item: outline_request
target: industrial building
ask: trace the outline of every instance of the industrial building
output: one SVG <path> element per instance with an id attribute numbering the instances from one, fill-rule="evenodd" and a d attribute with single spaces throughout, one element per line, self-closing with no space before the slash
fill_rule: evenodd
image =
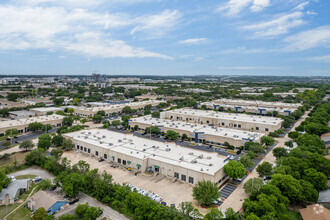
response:
<path id="1" fill-rule="evenodd" d="M 30 111 L 35 112 L 37 116 L 42 116 L 46 115 L 50 113 L 57 113 L 55 112 L 60 111 L 63 109 L 56 107 L 42 107 L 40 108 L 31 108 Z"/>
<path id="2" fill-rule="evenodd" d="M 252 115 L 232 113 L 217 112 L 212 110 L 207 111 L 203 110 L 187 109 L 177 109 L 160 113 L 160 119 L 167 119 L 187 122 L 213 126 L 225 128 L 229 128 L 246 130 L 260 132 L 272 132 L 281 128 L 283 120 L 279 118 L 273 117 L 258 116 Z"/>
<path id="3" fill-rule="evenodd" d="M 25 118 L 32 117 L 36 116 L 36 113 L 31 111 L 23 110 L 19 111 L 13 111 L 9 112 L 9 117 L 12 119 L 20 119 Z"/>
<path id="4" fill-rule="evenodd" d="M 209 180 L 218 183 L 222 181 L 226 178 L 223 167 L 228 160 L 225 156 L 220 156 L 216 153 L 203 152 L 196 150 L 180 146 L 173 143 L 165 143 L 138 137 L 131 134 L 127 134 L 119 133 L 103 129 L 93 129 L 64 134 L 63 136 L 72 140 L 77 150 L 103 159 L 106 161 L 115 163 L 131 168 L 133 172 L 142 171 L 140 172 L 151 171 L 157 173 L 189 183 L 194 184 L 202 180 Z"/>
<path id="5" fill-rule="evenodd" d="M 29 132 L 29 128 L 28 127 L 30 123 L 38 122 L 44 124 L 49 124 L 55 127 L 58 127 L 62 125 L 62 121 L 64 117 L 65 116 L 58 115 L 54 114 L 56 115 L 39 116 L 35 117 L 31 117 L 23 119 L 12 120 L 8 121 L 0 121 L 0 136 L 5 134 L 5 131 L 9 129 L 17 129 L 19 133 L 24 133 Z"/>
<path id="6" fill-rule="evenodd" d="M 221 106 L 222 105 L 228 104 L 229 105 L 234 105 L 238 107 L 247 106 L 264 107 L 268 107 L 275 108 L 273 107 L 282 108 L 297 108 L 301 106 L 301 104 L 299 103 L 291 103 L 277 102 L 273 102 L 255 101 L 251 100 L 233 99 L 218 99 L 220 100 L 216 100 L 212 101 L 213 103 Z"/>
<path id="7" fill-rule="evenodd" d="M 163 119 L 152 118 L 151 116 L 145 116 L 143 117 L 135 118 L 129 121 L 131 127 L 138 126 L 140 130 L 144 130 L 148 127 L 153 126 L 159 127 L 161 131 L 166 133 L 168 130 L 172 130 L 176 132 L 181 136 L 185 134 L 197 143 L 201 143 L 205 141 L 206 143 L 218 145 L 224 145 L 225 142 L 227 142 L 231 145 L 238 147 L 243 146 L 245 142 L 253 141 L 260 142 L 261 137 L 265 134 L 259 133 L 232 129 L 215 127 L 211 126 L 190 123 Z"/>
<path id="8" fill-rule="evenodd" d="M 244 112 L 249 113 L 260 115 L 273 114 L 274 110 L 275 111 L 279 114 L 287 116 L 288 115 L 297 110 L 297 108 L 291 108 L 271 107 L 267 107 L 247 106 L 240 106 L 228 104 L 217 104 L 213 102 L 203 102 L 205 103 L 201 103 L 198 107 L 205 105 L 207 109 L 217 110 L 221 107 L 225 108 L 223 109 L 225 110 L 236 111 L 236 113 L 240 113 Z"/>
<path id="9" fill-rule="evenodd" d="M 135 102 L 119 104 L 108 104 L 103 106 L 95 107 L 85 107 L 69 106 L 73 108 L 74 108 L 74 114 L 80 116 L 84 117 L 93 116 L 97 114 L 97 112 L 101 111 L 105 111 L 106 115 L 107 116 L 108 116 L 112 113 L 121 113 L 124 107 L 128 106 L 132 108 L 133 109 L 141 109 L 145 107 L 146 105 L 150 105 L 155 106 L 165 101 L 153 100 L 148 100 L 150 101 Z"/>

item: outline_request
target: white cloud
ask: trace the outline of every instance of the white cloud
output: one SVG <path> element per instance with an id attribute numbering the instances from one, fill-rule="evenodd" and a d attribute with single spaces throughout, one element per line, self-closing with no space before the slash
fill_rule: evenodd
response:
<path id="1" fill-rule="evenodd" d="M 192 39 L 188 39 L 179 41 L 180 44 L 194 44 L 205 43 L 207 40 L 207 38 L 190 38 Z"/>
<path id="2" fill-rule="evenodd" d="M 290 29 L 301 25 L 305 23 L 302 19 L 303 13 L 299 11 L 296 11 L 289 14 L 279 15 L 278 15 L 272 20 L 255 24 L 245 26 L 242 28 L 253 32 L 253 36 L 255 38 L 272 38 L 277 36 L 280 35 L 288 33 Z"/>
<path id="3" fill-rule="evenodd" d="M 262 11 L 262 10 L 270 5 L 270 0 L 254 0 L 252 7 L 251 5 L 251 10 L 255 12 Z"/>
<path id="4" fill-rule="evenodd" d="M 312 61 L 323 63 L 330 63 L 330 55 L 325 55 L 327 56 L 319 56 L 307 58 L 307 60 Z"/>
<path id="5" fill-rule="evenodd" d="M 270 6 L 270 0 L 229 0 L 228 2 L 220 5 L 216 10 L 216 12 L 223 13 L 227 16 L 234 16 L 239 14 L 240 12 L 248 7 L 250 7 L 250 9 L 252 12 L 256 12 L 261 11 Z"/>
<path id="6" fill-rule="evenodd" d="M 251 49 L 247 49 L 247 48 L 243 46 L 244 47 L 240 47 L 229 49 L 223 50 L 218 54 L 233 54 L 237 53 L 242 54 L 251 54 L 267 52 L 265 49 L 261 48 Z"/>
<path id="7" fill-rule="evenodd" d="M 298 5 L 293 9 L 295 10 L 304 10 L 305 8 L 309 3 L 310 2 L 306 1 L 304 2 L 303 2 Z"/>
<path id="8" fill-rule="evenodd" d="M 218 69 L 225 70 L 249 70 L 262 69 L 266 69 L 269 67 L 255 66 L 233 66 L 231 67 L 218 67 Z"/>
<path id="9" fill-rule="evenodd" d="M 161 54 L 134 47 L 121 40 L 117 40 L 110 36 L 113 29 L 121 28 L 133 25 L 135 21 L 126 14 L 115 14 L 91 12 L 86 9 L 68 9 L 61 7 L 55 7 L 0 5 L 0 50 L 16 50 L 39 49 L 45 49 L 51 51 L 57 51 L 64 50 L 88 56 L 111 57 L 156 57 L 166 59 L 171 59 L 171 57 Z M 40 2 L 41 0 L 34 0 Z"/>
<path id="10" fill-rule="evenodd" d="M 285 50 L 290 51 L 301 51 L 313 48 L 322 47 L 330 47 L 330 26 L 320 26 L 320 27 L 302 32 L 286 38 L 284 41 L 290 44 L 285 49 Z"/>
<path id="11" fill-rule="evenodd" d="M 138 32 L 142 32 L 146 34 L 150 37 L 152 38 L 156 37 L 160 37 L 164 35 L 168 32 L 172 30 L 179 22 L 179 21 L 182 16 L 182 15 L 179 11 L 175 10 L 166 10 L 162 12 L 162 13 L 154 15 L 147 16 L 143 16 L 136 19 L 136 23 L 138 23 L 138 25 L 133 28 L 129 34 L 134 35 L 138 33 Z"/>

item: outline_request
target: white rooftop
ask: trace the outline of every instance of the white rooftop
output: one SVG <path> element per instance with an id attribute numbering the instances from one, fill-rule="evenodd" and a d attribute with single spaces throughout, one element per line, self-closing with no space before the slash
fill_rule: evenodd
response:
<path id="1" fill-rule="evenodd" d="M 73 139 L 110 150 L 116 152 L 140 159 L 146 159 L 150 158 L 154 160 L 171 164 L 196 171 L 208 174 L 213 175 L 224 166 L 226 157 L 220 156 L 216 153 L 212 153 L 204 152 L 179 146 L 174 143 L 165 143 L 147 139 L 134 136 L 131 134 L 124 134 L 102 129 L 94 129 L 90 130 L 81 131 L 65 134 L 64 136 L 72 137 Z"/>
<path id="2" fill-rule="evenodd" d="M 241 122 L 254 123 L 272 125 L 277 125 L 283 122 L 282 118 L 270 117 L 262 116 L 250 115 L 238 113 L 232 113 L 218 112 L 211 110 L 207 110 L 183 109 L 175 109 L 167 112 L 172 112 L 176 114 L 182 114 L 186 116 L 195 116 L 200 117 L 221 119 L 237 121 L 237 122 Z"/>
<path id="3" fill-rule="evenodd" d="M 219 99 L 212 102 L 217 103 L 229 104 L 252 105 L 262 107 L 268 106 L 277 107 L 286 107 L 297 108 L 301 106 L 301 104 L 297 103 L 292 103 L 274 102 L 270 102 L 256 101 L 250 100 L 232 99 Z"/>
<path id="4" fill-rule="evenodd" d="M 164 126 L 165 128 L 172 129 L 170 128 L 176 129 L 183 130 L 191 133 L 192 134 L 195 132 L 204 132 L 205 134 L 217 136 L 230 138 L 236 140 L 248 139 L 257 141 L 265 134 L 255 132 L 251 132 L 240 130 L 216 127 L 206 125 L 202 125 L 171 120 L 153 118 L 150 116 L 143 116 L 145 117 L 141 117 L 132 119 L 132 122 L 138 122 L 150 125 L 151 126 Z"/>
<path id="5" fill-rule="evenodd" d="M 239 106 L 243 109 L 250 110 L 255 110 L 253 111 L 258 112 L 259 109 L 266 109 L 264 110 L 269 112 L 273 111 L 276 111 L 281 113 L 285 111 L 295 112 L 296 108 L 290 108 L 284 107 L 286 108 L 278 107 L 265 107 L 251 106 L 245 105 L 247 106 Z M 228 108 L 233 108 L 237 107 L 237 105 L 231 104 L 220 104 L 212 102 L 203 102 L 205 103 L 201 103 L 201 105 L 205 105 L 209 107 L 213 108 L 214 105 L 220 105 L 221 107 Z"/>
<path id="6" fill-rule="evenodd" d="M 30 110 L 34 111 L 45 112 L 49 112 L 53 111 L 54 112 L 62 110 L 60 109 L 62 108 L 54 107 L 43 107 L 39 108 L 31 108 Z"/>
<path id="7" fill-rule="evenodd" d="M 14 120 L 4 121 L 0 121 L 0 128 L 12 127 L 13 126 L 27 125 L 34 122 L 41 122 L 39 123 L 50 121 L 59 120 L 64 118 L 64 116 L 55 114 L 51 115 L 32 117 L 26 118 Z"/>

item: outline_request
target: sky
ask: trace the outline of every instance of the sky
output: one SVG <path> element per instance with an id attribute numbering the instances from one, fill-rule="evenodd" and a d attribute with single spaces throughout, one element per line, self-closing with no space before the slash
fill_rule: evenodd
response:
<path id="1" fill-rule="evenodd" d="M 330 0 L 153 0 L 1 0 L 0 5 L 0 75 L 24 74 L 45 75 L 51 74 L 72 75 L 83 75 L 95 73 L 114 75 L 236 75 L 330 76 Z"/>

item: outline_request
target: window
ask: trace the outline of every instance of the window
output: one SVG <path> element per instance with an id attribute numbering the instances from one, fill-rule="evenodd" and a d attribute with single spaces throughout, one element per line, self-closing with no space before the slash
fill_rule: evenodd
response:
<path id="1" fill-rule="evenodd" d="M 207 124 L 209 124 L 209 121 L 207 119 Z"/>
<path id="2" fill-rule="evenodd" d="M 81 146 L 81 150 L 83 150 L 83 146 Z"/>
<path id="3" fill-rule="evenodd" d="M 193 177 L 189 177 L 189 183 L 194 184 L 194 178 Z"/>
<path id="4" fill-rule="evenodd" d="M 238 128 L 241 128 L 241 126 L 242 125 L 238 124 Z"/>
<path id="5" fill-rule="evenodd" d="M 87 150 L 86 146 L 85 148 L 84 146 L 84 152 L 88 151 Z"/>
<path id="6" fill-rule="evenodd" d="M 77 145 L 77 149 L 79 150 L 79 145 Z"/>
<path id="7" fill-rule="evenodd" d="M 223 126 L 226 124 L 223 122 L 220 124 Z"/>
<path id="8" fill-rule="evenodd" d="M 88 147 L 88 153 L 90 153 L 90 149 Z"/>
<path id="9" fill-rule="evenodd" d="M 107 154 L 104 154 L 104 159 L 107 159 Z"/>
<path id="10" fill-rule="evenodd" d="M 259 127 L 256 127 L 256 130 L 259 130 Z"/>
<path id="11" fill-rule="evenodd" d="M 182 181 L 186 181 L 186 175 L 181 175 L 181 179 Z"/>
<path id="12" fill-rule="evenodd" d="M 174 175 L 174 177 L 178 179 L 179 177 L 179 173 L 175 172 Z"/>
<path id="13" fill-rule="evenodd" d="M 265 131 L 268 132 L 270 130 L 267 128 L 265 128 Z"/>
<path id="14" fill-rule="evenodd" d="M 95 155 L 98 156 L 98 151 L 97 152 L 96 150 Z"/>
<path id="15" fill-rule="evenodd" d="M 126 160 L 123 160 L 123 165 L 126 165 Z"/>
<path id="16" fill-rule="evenodd" d="M 234 127 L 237 127 L 237 124 L 234 124 Z"/>
<path id="17" fill-rule="evenodd" d="M 121 159 L 119 157 L 117 160 L 118 163 L 121 163 Z"/>

